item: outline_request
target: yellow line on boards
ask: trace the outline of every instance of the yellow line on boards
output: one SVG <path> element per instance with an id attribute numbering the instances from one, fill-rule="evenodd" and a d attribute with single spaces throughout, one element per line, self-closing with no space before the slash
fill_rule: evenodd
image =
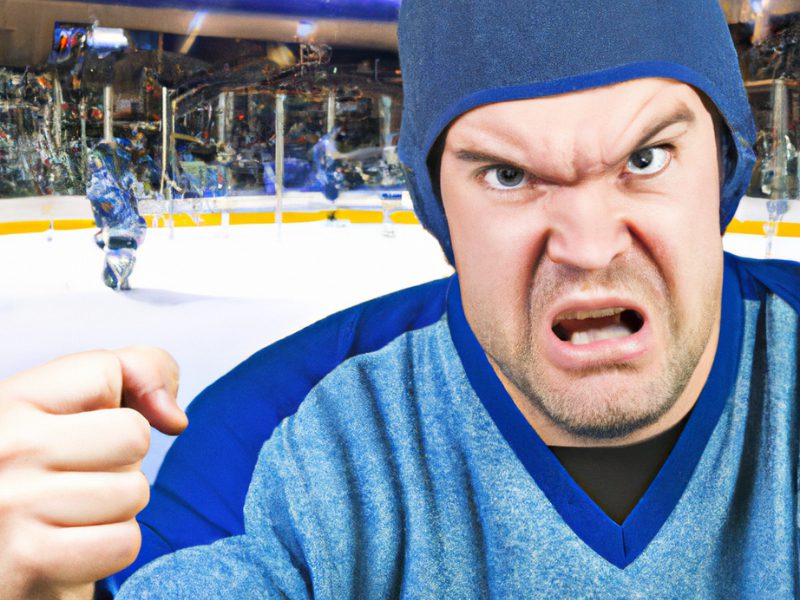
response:
<path id="1" fill-rule="evenodd" d="M 337 220 L 348 220 L 353 223 L 383 223 L 383 214 L 379 211 L 356 210 L 348 209 L 344 209 L 333 212 Z"/>
<path id="2" fill-rule="evenodd" d="M 50 221 L 21 221 L 23 222 L 0 223 L 0 234 L 9 234 L 28 233 L 43 232 L 48 230 L 51 226 Z"/>
<path id="3" fill-rule="evenodd" d="M 413 211 L 398 211 L 391 214 L 390 218 L 394 223 L 404 225 L 408 224 L 413 225 L 419 225 L 420 223 L 416 215 Z"/>
<path id="4" fill-rule="evenodd" d="M 329 219 L 331 216 L 333 211 L 321 211 L 317 212 L 290 212 L 282 214 L 283 222 L 286 223 L 297 223 L 323 221 Z"/>
<path id="5" fill-rule="evenodd" d="M 764 235 L 764 228 L 768 222 L 760 221 L 739 221 L 735 219 L 727 226 L 726 233 L 746 234 L 759 235 Z M 792 222 L 782 222 L 778 224 L 776 234 L 782 237 L 800 237 L 800 223 Z"/>
<path id="6" fill-rule="evenodd" d="M 229 223 L 233 225 L 236 224 L 275 224 L 275 214 L 271 212 L 247 213 L 237 213 L 229 213 Z M 284 223 L 297 223 L 321 221 L 329 218 L 331 211 L 320 211 L 316 212 L 284 212 L 282 218 Z"/>
<path id="7" fill-rule="evenodd" d="M 53 228 L 56 230 L 74 230 L 79 229 L 92 228 L 96 226 L 95 221 L 91 219 L 60 219 L 53 221 Z"/>
<path id="8" fill-rule="evenodd" d="M 369 223 L 378 224 L 383 222 L 383 214 L 380 210 L 337 209 L 309 212 L 291 211 L 283 213 L 283 223 L 297 223 L 314 222 L 332 219 L 347 221 L 354 223 Z M 52 220 L 23 221 L 0 223 L 0 235 L 44 232 L 51 228 L 55 230 L 73 230 L 97 227 L 92 219 L 56 219 Z M 195 215 L 181 214 L 174 215 L 174 226 L 179 227 L 220 226 L 224 221 L 222 213 L 204 213 Z M 275 212 L 230 212 L 227 217 L 230 225 L 253 224 L 275 224 Z M 764 235 L 765 221 L 740 221 L 734 218 L 726 229 L 726 233 L 739 234 Z M 393 223 L 401 225 L 419 224 L 419 220 L 411 210 L 401 210 L 391 213 L 390 218 Z M 777 228 L 777 235 L 781 237 L 800 237 L 800 222 L 781 222 Z M 168 215 L 147 215 L 145 218 L 149 227 L 163 227 L 168 225 Z"/>

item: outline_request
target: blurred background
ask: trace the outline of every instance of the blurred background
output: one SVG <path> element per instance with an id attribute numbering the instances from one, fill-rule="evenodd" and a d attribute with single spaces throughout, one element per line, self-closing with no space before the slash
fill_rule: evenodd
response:
<path id="1" fill-rule="evenodd" d="M 396 23 L 400 0 L 95 0 L 91 2 L 52 0 L 0 0 L 0 337 L 0 378 L 66 352 L 136 343 L 159 344 L 174 353 L 182 367 L 181 403 L 185 405 L 204 387 L 257 349 L 331 312 L 383 293 L 452 273 L 435 241 L 421 230 L 413 213 L 396 149 L 402 111 L 402 77 L 397 56 Z M 746 197 L 722 241 L 728 250 L 750 256 L 800 260 L 800 0 L 722 0 L 758 126 L 757 161 Z M 157 436 L 146 469 L 152 477 L 170 440 Z"/>

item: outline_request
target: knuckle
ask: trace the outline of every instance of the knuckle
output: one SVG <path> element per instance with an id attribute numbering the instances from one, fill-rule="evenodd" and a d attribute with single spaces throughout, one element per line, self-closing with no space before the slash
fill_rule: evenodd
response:
<path id="1" fill-rule="evenodd" d="M 162 364 L 174 364 L 174 360 L 171 354 L 161 347 L 153 346 L 146 346 L 140 345 L 138 346 L 132 346 L 131 349 L 143 355 L 147 355 L 150 359 Z"/>
<path id="2" fill-rule="evenodd" d="M 131 346 L 120 351 L 117 356 L 121 355 L 126 359 L 122 362 L 130 367 L 134 367 L 139 374 L 147 373 L 152 377 L 152 381 L 159 380 L 169 388 L 176 388 L 179 374 L 179 366 L 171 354 L 162 348 L 151 346 Z"/>
<path id="3" fill-rule="evenodd" d="M 120 474 L 116 484 L 108 490 L 107 501 L 110 506 L 114 506 L 115 513 L 114 522 L 122 523 L 134 518 L 148 503 L 150 493 L 149 484 L 145 476 L 139 471 Z"/>
<path id="4" fill-rule="evenodd" d="M 19 426 L 9 431 L 3 431 L 0 435 L 0 469 L 9 468 L 11 465 L 25 463 L 29 464 L 37 460 L 41 453 L 39 434 L 41 430 L 35 427 Z"/>
<path id="5" fill-rule="evenodd" d="M 124 408 L 120 410 L 123 416 L 123 425 L 119 433 L 119 442 L 126 455 L 130 457 L 131 463 L 144 457 L 149 449 L 150 443 L 150 426 L 146 419 L 137 412 L 131 409 Z"/>
<path id="6" fill-rule="evenodd" d="M 30 386 L 28 379 L 30 371 L 22 371 L 12 375 L 6 379 L 0 381 L 0 406 L 6 407 L 11 406 L 21 400 L 24 401 L 30 396 Z"/>
<path id="7" fill-rule="evenodd" d="M 18 489 L 18 486 L 12 484 L 10 485 L 3 485 L 0 491 L 0 523 L 11 524 L 20 519 L 26 508 L 30 508 L 30 500 L 27 495 L 23 490 Z"/>
<path id="8" fill-rule="evenodd" d="M 133 518 L 125 522 L 119 523 L 114 529 L 114 534 L 110 536 L 106 548 L 107 555 L 115 570 L 121 570 L 134 561 L 140 550 L 142 541 L 141 532 L 138 524 Z"/>
<path id="9" fill-rule="evenodd" d="M 124 474 L 125 480 L 125 487 L 127 497 L 133 500 L 137 503 L 146 502 L 149 498 L 149 485 L 145 476 L 141 471 L 137 471 Z"/>
<path id="10" fill-rule="evenodd" d="M 18 436 L 11 435 L 6 436 L 0 436 L 0 468 L 7 466 L 15 462 L 27 452 L 20 446 L 20 440 L 15 439 Z"/>
<path id="11" fill-rule="evenodd" d="M 163 349 L 157 348 L 159 359 L 161 363 L 170 375 L 173 375 L 177 377 L 179 369 L 178 363 L 175 359 L 170 353 Z"/>
<path id="12" fill-rule="evenodd" d="M 114 405 L 118 405 L 121 397 L 122 389 L 121 365 L 119 360 L 116 355 L 109 351 L 97 351 L 96 355 L 101 376 L 98 381 L 98 395 Z"/>
<path id="13" fill-rule="evenodd" d="M 135 477 L 133 485 L 134 487 L 134 496 L 137 500 L 136 507 L 136 512 L 139 512 L 148 504 L 150 496 L 150 485 L 145 475 L 140 471 L 133 474 Z"/>

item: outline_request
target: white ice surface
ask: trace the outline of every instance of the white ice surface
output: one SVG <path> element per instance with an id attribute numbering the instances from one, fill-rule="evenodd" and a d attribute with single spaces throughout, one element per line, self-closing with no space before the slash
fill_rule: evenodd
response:
<path id="1" fill-rule="evenodd" d="M 451 273 L 435 241 L 417 226 L 395 226 L 396 237 L 386 238 L 380 225 L 311 223 L 283 225 L 279 239 L 275 225 L 177 228 L 171 240 L 167 229 L 151 229 L 141 249 L 131 281 L 134 291 L 115 294 L 101 283 L 102 254 L 93 243 L 93 230 L 0 236 L 0 378 L 68 352 L 137 344 L 161 345 L 175 356 L 181 367 L 180 403 L 184 406 L 207 385 L 258 349 L 328 314 L 369 298 Z M 725 248 L 749 256 L 763 256 L 765 245 L 762 237 L 738 235 L 725 237 Z M 154 434 L 152 448 L 143 468 L 152 480 L 171 439 Z M 800 260 L 800 238 L 778 238 L 774 245 L 774 256 Z"/>
<path id="2" fill-rule="evenodd" d="M 151 229 L 138 254 L 130 292 L 114 293 L 101 282 L 102 253 L 94 244 L 92 230 L 0 236 L 0 378 L 63 354 L 97 348 L 111 348 L 134 344 L 163 346 L 175 356 L 181 368 L 180 404 L 186 406 L 202 389 L 258 349 L 322 317 L 360 301 L 452 273 L 435 241 L 418 226 L 395 226 L 395 238 L 384 237 L 382 226 L 321 223 L 283 225 L 279 240 L 275 225 L 239 225 L 228 227 L 176 228 L 173 240 L 166 229 Z M 152 447 L 143 469 L 152 480 L 171 440 L 154 432 Z"/>

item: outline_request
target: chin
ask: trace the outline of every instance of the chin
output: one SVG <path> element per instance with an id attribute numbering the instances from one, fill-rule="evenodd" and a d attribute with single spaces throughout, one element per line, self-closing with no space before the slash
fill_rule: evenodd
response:
<path id="1" fill-rule="evenodd" d="M 535 361 L 525 361 L 528 366 L 523 372 L 517 372 L 500 362 L 496 363 L 512 386 L 517 390 L 522 401 L 562 432 L 574 437 L 592 440 L 609 440 L 625 438 L 657 422 L 674 408 L 692 377 L 702 353 L 698 343 L 697 351 L 676 353 L 671 357 L 662 356 L 656 361 L 625 363 L 587 368 L 579 373 L 566 371 Z"/>
<path id="2" fill-rule="evenodd" d="M 549 390 L 533 391 L 524 395 L 528 401 L 563 431 L 575 437 L 606 440 L 626 437 L 657 422 L 674 407 L 685 386 L 685 381 L 678 382 L 672 389 L 664 389 L 660 382 L 642 382 L 640 377 L 622 371 L 587 377 L 579 383 L 566 389 L 560 386 Z"/>

